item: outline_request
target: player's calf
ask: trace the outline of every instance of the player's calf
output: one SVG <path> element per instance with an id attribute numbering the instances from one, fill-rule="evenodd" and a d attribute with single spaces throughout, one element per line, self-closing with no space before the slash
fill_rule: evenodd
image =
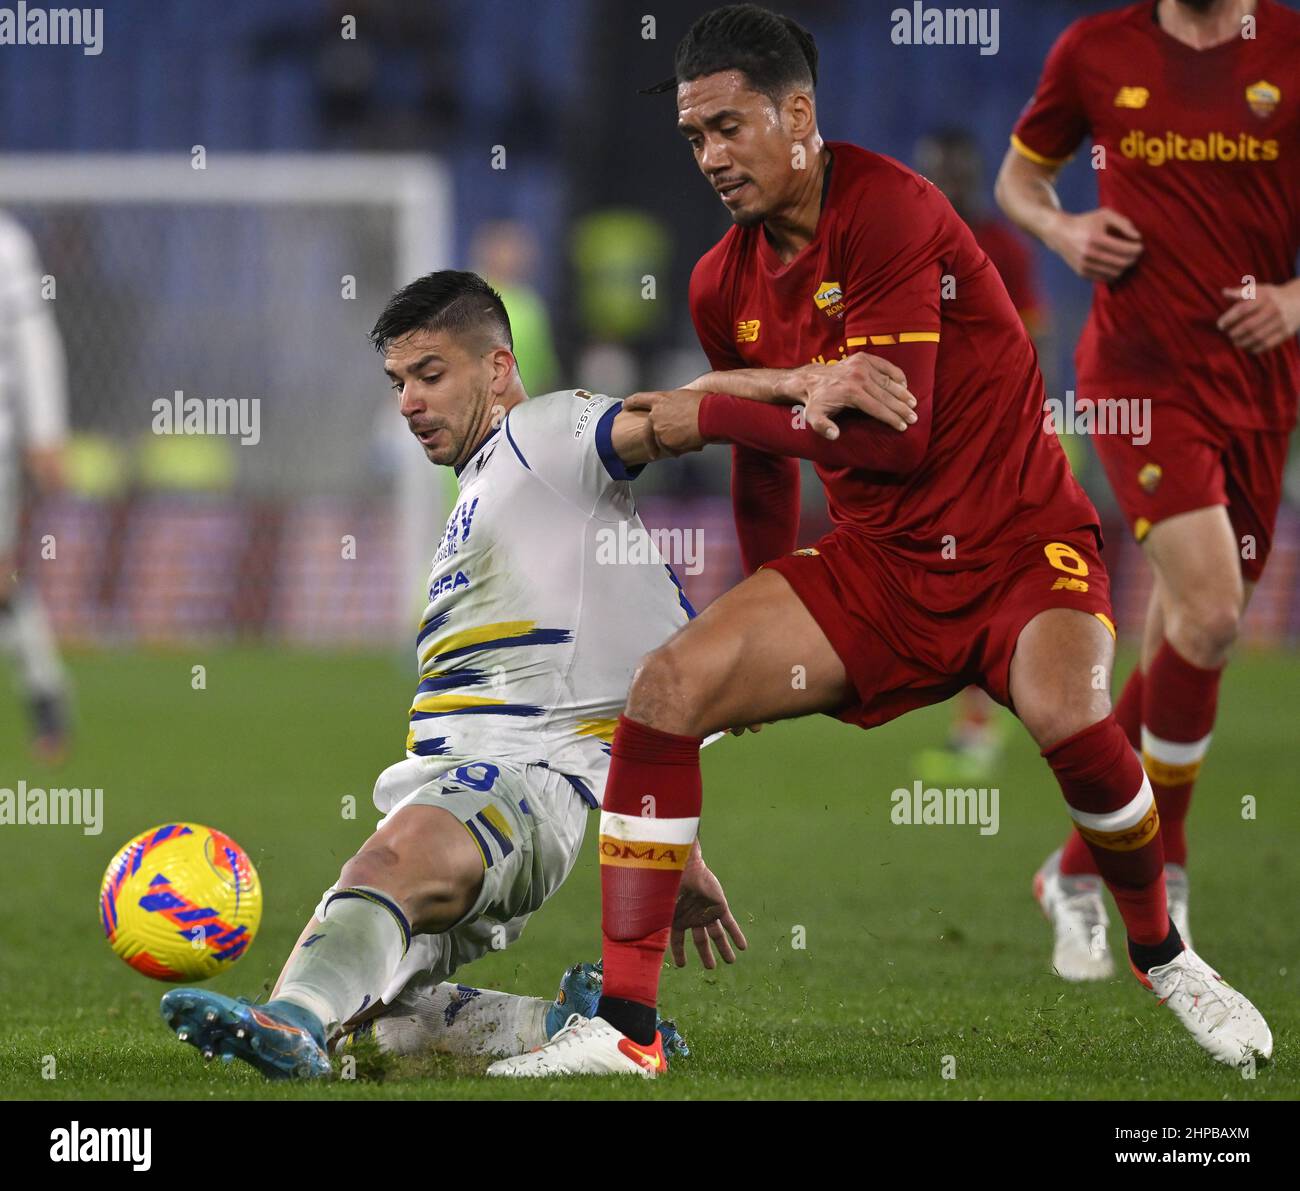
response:
<path id="1" fill-rule="evenodd" d="M 484 872 L 481 857 L 461 822 L 448 811 L 415 804 L 398 811 L 342 869 L 338 885 L 326 896 L 315 932 L 301 941 L 287 964 L 272 1008 L 283 1001 L 312 1014 L 327 1038 L 345 1022 L 356 1019 L 381 998 L 410 947 L 413 934 L 440 932 L 452 926 L 472 908 Z"/>

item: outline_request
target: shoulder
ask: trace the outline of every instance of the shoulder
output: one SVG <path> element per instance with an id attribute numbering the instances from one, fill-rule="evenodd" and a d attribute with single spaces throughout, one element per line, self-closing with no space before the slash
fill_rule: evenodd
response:
<path id="1" fill-rule="evenodd" d="M 530 438 L 547 436 L 581 438 L 606 412 L 622 403 L 602 394 L 597 394 L 581 389 L 557 391 L 528 399 L 513 407 L 507 415 L 505 423 L 508 434 L 522 433 Z"/>
<path id="2" fill-rule="evenodd" d="M 1057 39 L 1054 48 L 1054 53 L 1075 55 L 1101 47 L 1108 47 L 1116 36 L 1130 31 L 1145 32 L 1147 26 L 1154 23 L 1151 5 L 1148 0 L 1142 2 L 1079 18 L 1066 27 Z"/>
<path id="3" fill-rule="evenodd" d="M 717 243 L 700 257 L 692 271 L 689 286 L 689 300 L 693 310 L 716 294 L 723 280 L 729 273 L 742 247 L 742 229 L 732 226 Z"/>
<path id="4" fill-rule="evenodd" d="M 1294 40 L 1300 40 L 1300 12 L 1286 5 L 1270 0 L 1264 0 L 1261 9 L 1267 13 L 1267 19 L 1273 24 L 1286 36 Z"/>
<path id="5" fill-rule="evenodd" d="M 834 156 L 833 171 L 845 171 L 834 181 L 834 208 L 842 230 L 851 237 L 885 241 L 928 239 L 937 225 L 951 217 L 951 208 L 943 194 L 927 178 L 895 159 L 840 141 L 829 144 Z"/>

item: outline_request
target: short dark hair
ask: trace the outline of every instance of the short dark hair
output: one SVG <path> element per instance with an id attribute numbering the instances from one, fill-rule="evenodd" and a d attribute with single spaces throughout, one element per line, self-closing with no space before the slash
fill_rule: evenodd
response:
<path id="1" fill-rule="evenodd" d="M 389 300 L 369 333 L 369 338 L 377 351 L 384 352 L 391 342 L 414 330 L 446 330 L 456 334 L 481 333 L 513 349 L 513 338 L 508 315 L 500 295 L 479 275 L 470 271 L 442 270 L 422 276 L 396 292 Z"/>
<path id="2" fill-rule="evenodd" d="M 813 36 L 793 19 L 747 2 L 714 9 L 698 19 L 677 46 L 675 58 L 676 82 L 680 83 L 734 69 L 744 74 L 751 87 L 778 103 L 792 88 L 816 88 L 818 53 Z"/>

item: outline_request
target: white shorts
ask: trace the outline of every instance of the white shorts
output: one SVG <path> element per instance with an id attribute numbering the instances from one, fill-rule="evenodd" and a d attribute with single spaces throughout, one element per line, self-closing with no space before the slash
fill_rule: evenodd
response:
<path id="1" fill-rule="evenodd" d="M 456 767 L 430 779 L 428 759 L 410 758 L 385 770 L 376 783 L 373 802 L 385 815 L 379 826 L 399 810 L 413 804 L 436 806 L 452 812 L 464 825 L 484 858 L 484 878 L 477 900 L 462 920 L 445 933 L 416 935 L 381 999 L 388 1004 L 417 976 L 435 983 L 446 980 L 459 968 L 492 950 L 501 950 L 519 937 L 531 914 L 560 887 L 576 862 L 583 840 L 589 807 L 569 780 L 545 767 L 510 761 L 479 761 Z M 318 919 L 333 887 L 324 894 L 316 912 Z"/>

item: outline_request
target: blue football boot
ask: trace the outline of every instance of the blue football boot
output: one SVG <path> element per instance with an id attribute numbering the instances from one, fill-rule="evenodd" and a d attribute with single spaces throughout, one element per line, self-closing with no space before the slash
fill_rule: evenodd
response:
<path id="1" fill-rule="evenodd" d="M 603 985 L 603 960 L 592 963 L 585 962 L 572 965 L 564 974 L 556 999 L 546 1013 L 545 1028 L 548 1037 L 552 1037 L 563 1028 L 571 1015 L 575 1013 L 588 1018 L 595 1016 Z M 657 1028 L 662 1038 L 665 1055 L 670 1058 L 683 1058 L 689 1055 L 689 1049 L 674 1022 L 657 1015 Z"/>
<path id="2" fill-rule="evenodd" d="M 180 1040 L 198 1048 L 206 1061 L 219 1056 L 224 1060 L 242 1059 L 271 1079 L 328 1077 L 332 1072 L 321 1025 L 314 1016 L 295 1004 L 275 1000 L 260 1005 L 199 988 L 181 988 L 168 991 L 161 1000 L 161 1014 Z"/>

